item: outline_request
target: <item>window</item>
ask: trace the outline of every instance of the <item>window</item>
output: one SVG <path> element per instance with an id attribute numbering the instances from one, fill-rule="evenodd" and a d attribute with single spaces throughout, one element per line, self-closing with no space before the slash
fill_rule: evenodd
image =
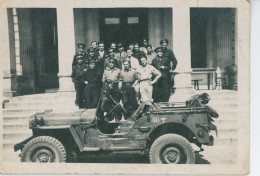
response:
<path id="1" fill-rule="evenodd" d="M 119 24 L 120 23 L 120 19 L 118 18 L 105 18 L 105 24 Z"/>
<path id="2" fill-rule="evenodd" d="M 139 17 L 128 17 L 128 24 L 138 24 L 139 22 Z"/>

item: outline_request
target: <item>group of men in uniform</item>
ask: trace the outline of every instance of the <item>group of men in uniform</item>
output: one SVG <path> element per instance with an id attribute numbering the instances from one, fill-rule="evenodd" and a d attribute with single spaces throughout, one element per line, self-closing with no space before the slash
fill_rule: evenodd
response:
<path id="1" fill-rule="evenodd" d="M 107 120 L 114 120 L 118 121 L 122 119 L 122 111 L 115 105 L 121 101 L 126 112 L 124 112 L 124 118 L 127 119 L 138 108 L 138 102 L 152 101 L 155 102 L 168 102 L 173 84 L 174 84 L 172 74 L 177 65 L 177 61 L 172 50 L 167 48 L 168 40 L 166 39 L 160 41 L 161 47 L 154 49 L 149 43 L 149 38 L 143 38 L 143 47 L 139 47 L 138 43 L 129 45 L 125 52 L 124 47 L 121 43 L 117 44 L 113 42 L 107 51 L 104 50 L 104 42 L 91 42 L 91 46 L 86 53 L 84 51 L 86 44 L 78 44 L 78 50 L 73 59 L 72 68 L 72 79 L 75 86 L 76 94 L 76 104 L 81 108 L 96 108 L 100 97 L 101 97 L 101 101 L 100 106 L 102 111 L 111 113 Z"/>

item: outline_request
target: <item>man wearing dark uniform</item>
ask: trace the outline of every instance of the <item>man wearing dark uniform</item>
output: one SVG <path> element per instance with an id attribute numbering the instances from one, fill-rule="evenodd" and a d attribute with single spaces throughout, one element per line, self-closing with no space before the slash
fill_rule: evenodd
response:
<path id="1" fill-rule="evenodd" d="M 104 69 L 105 71 L 108 67 L 109 69 L 109 61 L 110 59 L 114 59 L 115 61 L 115 67 L 118 68 L 122 68 L 119 66 L 123 66 L 122 65 L 121 61 L 115 58 L 114 49 L 113 48 L 109 48 L 108 50 L 108 54 L 106 58 L 105 57 L 104 65 Z"/>
<path id="2" fill-rule="evenodd" d="M 87 62 L 88 64 L 90 60 L 96 60 L 95 51 L 93 48 L 89 48 L 88 53 Z"/>
<path id="3" fill-rule="evenodd" d="M 136 94 L 134 86 L 138 83 L 138 78 L 137 73 L 135 69 L 130 68 L 130 64 L 128 60 L 124 60 L 123 63 L 124 66 L 120 73 L 120 76 L 119 80 L 120 82 L 119 87 L 123 87 L 121 88 L 122 92 L 122 102 L 124 106 L 124 107 L 128 113 L 126 114 L 124 114 L 124 118 L 127 119 L 128 119 L 133 112 L 138 108 L 138 103 L 136 98 Z"/>
<path id="4" fill-rule="evenodd" d="M 152 65 L 158 70 L 161 72 L 161 76 L 159 80 L 154 84 L 153 93 L 153 98 L 154 102 L 168 102 L 169 100 L 170 95 L 169 82 L 169 78 L 170 64 L 169 60 L 165 57 L 163 55 L 163 49 L 160 47 L 155 50 L 157 54 L 157 57 L 152 61 Z"/>
<path id="5" fill-rule="evenodd" d="M 175 56 L 172 50 L 171 50 L 167 48 L 168 44 L 168 40 L 166 39 L 164 39 L 160 41 L 161 46 L 163 49 L 163 56 L 165 56 L 169 61 L 171 65 L 170 73 L 174 73 L 173 72 L 175 69 L 177 65 L 177 61 Z M 174 75 L 169 74 L 169 77 L 168 77 L 170 84 L 169 88 L 171 91 L 171 89 L 174 85 Z"/>
<path id="6" fill-rule="evenodd" d="M 80 55 L 82 56 L 83 62 L 85 62 L 86 65 L 88 63 L 86 63 L 88 55 L 84 52 L 84 50 L 86 46 L 86 45 L 82 43 L 78 43 L 80 44 L 77 44 L 78 50 L 77 48 L 77 53 L 75 54 L 73 58 L 72 67 L 76 65 L 77 63 L 77 61 L 76 57 Z"/>
<path id="7" fill-rule="evenodd" d="M 96 62 L 95 60 L 90 60 L 89 63 L 89 69 L 83 74 L 82 81 L 85 85 L 84 92 L 84 98 L 85 102 L 84 107 L 89 109 L 94 108 L 96 108 L 98 103 L 99 97 L 100 88 L 98 83 L 100 76 L 100 72 L 95 68 Z"/>
<path id="8" fill-rule="evenodd" d="M 83 108 L 83 94 L 84 86 L 85 86 L 83 82 L 82 83 L 82 78 L 84 74 L 87 70 L 87 67 L 83 61 L 83 56 L 79 55 L 76 57 L 78 65 L 77 63 L 74 67 L 73 65 L 72 73 L 71 77 L 75 87 L 76 95 L 76 99 L 75 104 L 80 107 L 78 108 Z"/>
<path id="9" fill-rule="evenodd" d="M 102 101 L 101 107 L 104 112 L 109 112 L 114 108 L 115 104 L 115 102 L 109 97 L 111 96 L 118 104 L 120 101 L 120 91 L 118 86 L 120 71 L 119 69 L 115 67 L 116 60 L 114 58 L 110 58 L 109 61 L 109 66 L 104 72 L 102 80 L 103 82 L 103 93 L 107 94 L 106 95 Z M 106 119 L 110 121 L 114 119 L 117 122 L 121 120 L 122 116 L 121 110 L 117 106 Z"/>
<path id="10" fill-rule="evenodd" d="M 140 51 L 139 45 L 137 42 L 134 46 L 133 57 L 137 58 L 140 64 L 142 62 L 140 62 L 142 57 L 146 57 L 145 53 L 142 51 Z"/>

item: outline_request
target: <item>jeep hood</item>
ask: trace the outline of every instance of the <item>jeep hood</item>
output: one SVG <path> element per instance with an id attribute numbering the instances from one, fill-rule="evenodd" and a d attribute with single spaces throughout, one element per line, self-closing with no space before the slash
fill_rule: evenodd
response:
<path id="1" fill-rule="evenodd" d="M 58 113 L 50 111 L 46 111 L 42 113 L 37 113 L 32 116 L 32 120 L 30 121 L 31 125 L 29 126 L 43 126 L 62 125 L 76 125 L 81 123 L 88 124 L 92 123 L 94 120 L 96 116 L 96 109 L 88 109 L 86 110 L 81 110 L 70 112 L 62 113 Z"/>

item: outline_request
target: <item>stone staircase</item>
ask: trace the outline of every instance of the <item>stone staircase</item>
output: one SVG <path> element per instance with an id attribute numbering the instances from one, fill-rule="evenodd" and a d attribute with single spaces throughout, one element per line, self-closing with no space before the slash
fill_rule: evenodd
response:
<path id="1" fill-rule="evenodd" d="M 217 126 L 218 130 L 218 138 L 213 130 L 212 132 L 215 139 L 214 146 L 212 147 L 204 146 L 205 151 L 203 152 L 204 158 L 209 160 L 211 163 L 226 164 L 233 164 L 237 162 L 237 154 L 238 132 L 239 128 L 238 127 L 238 114 L 237 95 L 237 91 L 227 90 L 200 90 L 195 93 L 203 93 L 205 92 L 209 94 L 211 98 L 211 100 L 208 105 L 215 109 L 219 114 L 219 118 L 215 119 L 213 123 Z"/>
<path id="2" fill-rule="evenodd" d="M 43 112 L 51 109 L 58 112 L 66 112 L 77 111 L 78 107 L 74 105 L 75 96 L 75 92 L 68 92 L 64 93 L 61 92 L 57 93 L 52 93 L 29 95 L 10 98 L 9 102 L 4 103 L 3 112 L 3 148 L 4 152 L 3 157 L 3 161 L 7 161 L 18 162 L 19 160 L 19 152 L 14 152 L 13 148 L 15 144 L 24 140 L 32 135 L 32 131 L 29 128 L 29 119 L 31 119 L 31 116 L 37 112 Z"/>
<path id="3" fill-rule="evenodd" d="M 68 112 L 77 111 L 78 109 L 74 104 L 75 94 L 74 92 L 66 93 L 50 93 L 30 95 L 17 97 L 13 97 L 9 102 L 4 104 L 3 115 L 3 147 L 4 151 L 3 160 L 6 161 L 19 162 L 19 152 L 14 152 L 13 149 L 14 144 L 23 140 L 32 135 L 28 122 L 30 118 L 34 113 L 44 111 L 47 109 L 52 109 L 55 111 Z M 209 160 L 209 162 L 221 164 L 226 163 L 231 164 L 236 162 L 237 155 L 236 151 L 238 127 L 237 122 L 238 111 L 237 104 L 237 91 L 221 90 L 200 90 L 195 93 L 200 93 L 207 92 L 211 98 L 209 105 L 215 109 L 219 114 L 219 118 L 215 120 L 214 124 L 218 127 L 218 139 L 212 131 L 212 134 L 215 138 L 215 145 L 212 147 L 204 146 L 203 158 Z M 226 155 L 220 162 L 218 156 L 221 155 Z"/>

